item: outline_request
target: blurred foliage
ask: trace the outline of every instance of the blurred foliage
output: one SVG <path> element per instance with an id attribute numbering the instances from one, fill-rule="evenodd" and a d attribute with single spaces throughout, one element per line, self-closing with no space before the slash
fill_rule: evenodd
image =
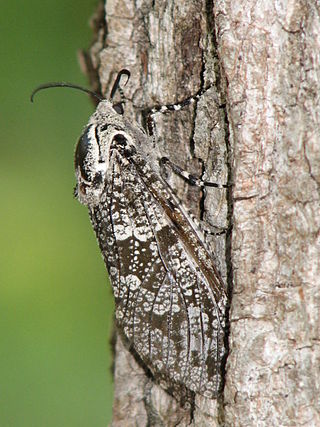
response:
<path id="1" fill-rule="evenodd" d="M 0 24 L 2 33 L 1 54 L 1 163 L 0 172 L 1 188 L 0 323 L 1 342 L 0 357 L 0 427 L 39 427 L 106 426 L 111 419 L 112 393 L 111 358 L 109 340 L 113 317 L 112 296 L 105 269 L 88 217 L 87 210 L 73 198 L 74 174 L 73 161 L 74 145 L 94 108 L 85 94 L 65 89 L 52 89 L 38 94 L 33 105 L 29 100 L 32 89 L 41 83 L 49 81 L 68 81 L 88 85 L 80 70 L 77 59 L 77 50 L 90 45 L 92 35 L 88 23 L 96 7 L 96 0 L 60 0 L 53 2 L 46 0 L 32 0 L 26 3 L 14 1 L 2 2 Z"/>

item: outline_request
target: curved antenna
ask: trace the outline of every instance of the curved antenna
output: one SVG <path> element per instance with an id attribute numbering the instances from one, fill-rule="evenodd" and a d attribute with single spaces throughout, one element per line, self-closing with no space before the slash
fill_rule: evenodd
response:
<path id="1" fill-rule="evenodd" d="M 36 93 L 42 90 L 50 88 L 61 87 L 65 87 L 79 90 L 89 94 L 93 96 L 99 100 L 99 101 L 103 101 L 105 99 L 104 98 L 97 94 L 97 93 L 78 85 L 66 82 L 50 82 L 41 85 L 34 89 L 32 93 L 30 99 L 32 103 Z"/>
<path id="2" fill-rule="evenodd" d="M 123 69 L 118 72 L 118 73 L 115 81 L 111 91 L 110 98 L 112 100 L 117 90 L 119 90 L 119 91 L 121 98 L 124 98 L 123 93 L 120 86 L 120 81 L 123 75 L 125 75 L 127 76 L 127 80 L 124 85 L 126 85 L 128 82 L 130 78 L 130 73 L 127 69 Z M 124 100 L 125 99 L 121 99 L 122 103 Z"/>

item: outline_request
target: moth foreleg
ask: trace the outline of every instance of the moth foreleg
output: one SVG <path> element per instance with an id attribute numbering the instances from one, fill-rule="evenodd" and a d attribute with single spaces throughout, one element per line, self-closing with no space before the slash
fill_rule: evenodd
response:
<path id="1" fill-rule="evenodd" d="M 179 111 L 185 107 L 192 104 L 196 103 L 200 98 L 210 87 L 201 88 L 196 94 L 176 103 L 167 104 L 163 105 L 157 105 L 147 109 L 143 111 L 144 120 L 145 120 L 146 127 L 150 136 L 154 135 L 155 131 L 154 117 L 158 114 L 165 114 L 171 112 Z"/>

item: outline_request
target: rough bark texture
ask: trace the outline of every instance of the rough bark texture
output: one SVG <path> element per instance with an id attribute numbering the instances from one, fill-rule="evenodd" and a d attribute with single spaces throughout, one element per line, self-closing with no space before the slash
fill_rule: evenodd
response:
<path id="1" fill-rule="evenodd" d="M 183 426 L 188 425 L 273 426 L 320 425 L 320 336 L 319 200 L 320 160 L 319 122 L 320 40 L 319 7 L 316 2 L 290 1 L 209 1 L 189 0 L 181 2 L 170 0 L 159 2 L 150 1 L 108 0 L 93 20 L 97 37 L 85 61 L 94 88 L 107 95 L 116 73 L 123 68 L 130 69 L 132 76 L 125 90 L 128 101 L 126 108 L 134 119 L 141 120 L 141 110 L 154 105 L 172 103 L 194 94 L 202 87 L 211 87 L 198 103 L 181 111 L 158 117 L 156 123 L 158 142 L 164 155 L 195 174 L 204 174 L 209 181 L 226 182 L 232 171 L 233 189 L 233 205 L 222 190 L 209 189 L 205 197 L 198 189 L 192 188 L 173 175 L 169 181 L 191 211 L 211 226 L 227 226 L 227 216 L 233 214 L 232 253 L 228 235 L 212 238 L 209 243 L 226 284 L 231 291 L 232 272 L 231 259 L 234 271 L 232 304 L 230 315 L 230 352 L 226 368 L 226 381 L 224 400 L 212 401 L 196 396 L 195 408 L 181 408 L 177 402 L 150 380 L 118 338 L 116 346 L 115 365 L 115 394 L 113 426 Z"/>
<path id="2" fill-rule="evenodd" d="M 319 153 L 319 128 L 320 36 L 319 3 L 299 1 L 228 2 L 218 1 L 215 6 L 217 37 L 219 41 L 219 55 L 228 87 L 229 120 L 234 150 L 234 189 L 233 250 L 232 254 L 235 284 L 231 312 L 230 354 L 228 359 L 225 395 L 225 413 L 227 425 L 264 425 L 273 426 L 320 425 L 320 357 L 319 336 L 320 332 L 319 205 L 320 160 Z"/>

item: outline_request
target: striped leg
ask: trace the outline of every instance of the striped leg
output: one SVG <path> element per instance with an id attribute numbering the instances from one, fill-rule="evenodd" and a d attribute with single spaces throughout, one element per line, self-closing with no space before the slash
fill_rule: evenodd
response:
<path id="1" fill-rule="evenodd" d="M 181 168 L 172 162 L 166 157 L 162 157 L 160 160 L 160 169 L 163 173 L 165 167 L 169 166 L 172 171 L 176 174 L 180 176 L 184 179 L 191 185 L 197 186 L 201 188 L 206 187 L 213 187 L 222 189 L 223 188 L 228 188 L 232 185 L 224 184 L 220 184 L 202 180 L 198 178 L 186 171 Z M 224 228 L 215 226 L 212 226 L 218 230 L 214 231 L 205 227 L 203 223 L 196 218 L 194 216 L 191 211 L 187 211 L 189 216 L 205 235 L 218 236 L 225 234 L 228 230 L 228 228 Z M 165 176 L 162 177 L 166 180 Z M 184 204 L 181 202 L 182 206 Z"/>
<path id="2" fill-rule="evenodd" d="M 208 181 L 204 181 L 196 177 L 172 162 L 166 157 L 162 157 L 160 160 L 160 167 L 163 168 L 169 166 L 174 173 L 180 176 L 189 182 L 189 184 L 203 188 L 204 187 L 226 188 L 230 188 L 230 185 L 226 184 L 220 184 Z"/>
<path id="3" fill-rule="evenodd" d="M 208 86 L 207 88 L 203 88 L 199 90 L 196 94 L 174 104 L 170 104 L 155 106 L 143 112 L 145 118 L 145 122 L 150 136 L 154 135 L 155 131 L 155 125 L 153 119 L 155 115 L 160 114 L 165 114 L 170 112 L 179 111 L 185 107 L 194 103 L 198 101 L 203 94 L 210 88 Z"/>
<path id="4" fill-rule="evenodd" d="M 145 126 L 151 138 L 155 141 L 155 128 L 154 117 L 158 114 L 165 114 L 170 112 L 179 111 L 189 105 L 196 103 L 200 98 L 209 88 L 209 87 L 199 90 L 195 95 L 177 103 L 158 106 L 155 106 L 142 112 Z M 189 184 L 203 188 L 203 187 L 228 188 L 232 185 L 224 184 L 220 184 L 202 180 L 189 173 L 170 161 L 167 157 L 162 157 L 160 160 L 160 168 L 163 173 L 166 167 L 170 167 L 173 172 L 186 180 Z M 194 222 L 204 234 L 218 236 L 225 234 L 228 230 L 227 228 L 215 227 L 218 231 L 213 231 L 205 228 L 202 222 L 196 219 L 191 212 L 188 211 L 188 215 L 192 218 Z M 220 108 L 225 106 L 221 104 L 217 99 L 217 104 Z M 167 181 L 164 175 L 163 178 Z"/>

